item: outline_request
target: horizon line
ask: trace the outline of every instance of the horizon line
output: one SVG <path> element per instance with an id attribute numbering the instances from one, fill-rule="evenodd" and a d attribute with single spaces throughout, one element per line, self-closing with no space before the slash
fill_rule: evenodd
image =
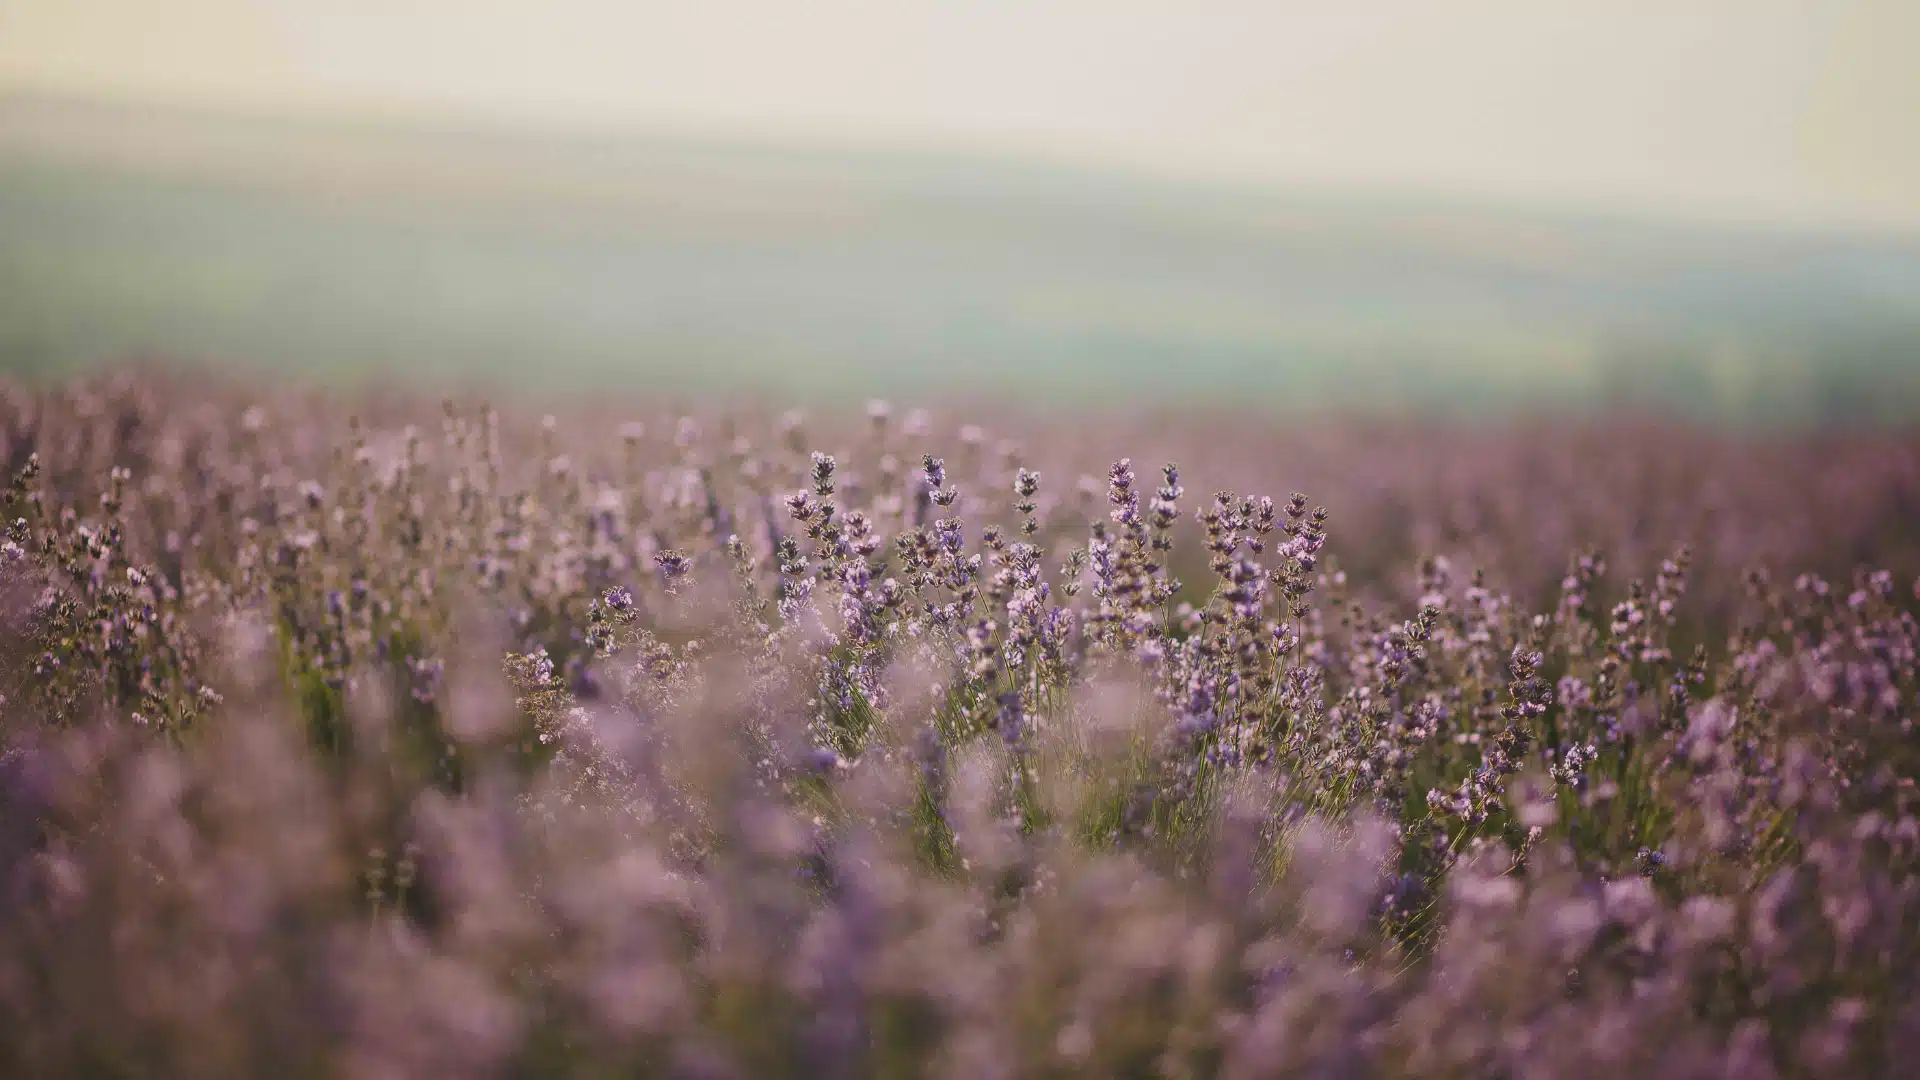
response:
<path id="1" fill-rule="evenodd" d="M 1133 159 L 1079 148 L 1047 147 L 1029 143 L 851 131 L 781 132 L 741 125 L 720 126 L 593 114 L 565 120 L 507 111 L 410 104 L 336 103 L 310 96 L 259 104 L 192 94 L 151 95 L 96 87 L 58 87 L 0 78 L 0 112 L 12 107 L 82 110 L 124 118 L 143 113 L 245 125 L 287 124 L 300 129 L 434 138 L 544 142 L 582 148 L 595 139 L 711 152 L 849 161 L 860 159 L 986 169 L 1085 184 L 1118 184 L 1161 196 L 1198 193 L 1273 204 L 1319 203 L 1380 213 L 1456 213 L 1567 224 L 1638 226 L 1651 229 L 1796 240 L 1838 240 L 1904 247 L 1920 244 L 1920 222 L 1903 224 L 1834 218 L 1708 212 L 1614 201 L 1529 198 L 1421 184 L 1246 177 L 1201 170 L 1159 169 Z"/>

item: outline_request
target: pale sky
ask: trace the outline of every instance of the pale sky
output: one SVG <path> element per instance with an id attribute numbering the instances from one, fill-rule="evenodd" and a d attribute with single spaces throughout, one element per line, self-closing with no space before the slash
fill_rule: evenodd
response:
<path id="1" fill-rule="evenodd" d="M 1789 223 L 1920 230 L 1920 0 L 868 0 L 13 0 L 0 0 L 0 86 L 250 107 L 449 114 L 467 118 L 627 125 L 734 136 L 814 139 L 1037 154 L 1239 181 L 1373 187 L 1547 204 Z"/>

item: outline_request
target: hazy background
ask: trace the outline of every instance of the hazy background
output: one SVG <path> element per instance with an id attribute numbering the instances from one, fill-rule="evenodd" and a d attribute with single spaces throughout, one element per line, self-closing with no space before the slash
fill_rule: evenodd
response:
<path id="1" fill-rule="evenodd" d="M 1293 3 L 1289 0 L 659 3 L 605 0 L 0 0 L 0 364 L 26 371 L 139 353 L 339 372 L 471 373 L 563 383 L 607 381 L 797 394 L 1007 389 L 1128 399 L 1181 395 L 1312 404 L 1597 402 L 1628 393 L 1730 418 L 1910 418 L 1920 393 L 1920 4 L 1750 1 Z"/>

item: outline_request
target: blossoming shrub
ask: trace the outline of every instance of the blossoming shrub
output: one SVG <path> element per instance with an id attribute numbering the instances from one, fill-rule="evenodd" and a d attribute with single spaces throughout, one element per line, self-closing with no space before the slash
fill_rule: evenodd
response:
<path id="1" fill-rule="evenodd" d="M 741 410 L 614 419 L 585 408 L 558 420 L 448 404 L 437 420 L 408 398 L 330 398 L 121 375 L 0 394 L 7 476 L 0 622 L 0 1072 L 10 1076 L 1089 1076 L 1897 1076 L 1920 1052 L 1915 541 L 1920 444 L 1903 434 L 1768 440 L 1623 422 L 1555 430 L 1374 432 L 1004 417 L 1032 448 L 881 405 L 817 428 Z M 1329 505 L 1258 485 L 1296 468 L 1330 487 Z M 1152 464 L 1105 451 L 1131 438 L 1169 451 Z"/>

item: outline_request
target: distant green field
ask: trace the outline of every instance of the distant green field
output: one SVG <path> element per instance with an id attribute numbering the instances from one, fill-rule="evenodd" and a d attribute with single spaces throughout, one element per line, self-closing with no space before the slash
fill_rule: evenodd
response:
<path id="1" fill-rule="evenodd" d="M 0 370 L 57 371 L 138 354 L 343 376 L 456 374 L 565 389 L 599 385 L 765 393 L 802 399 L 833 394 L 1028 393 L 1043 401 L 1190 400 L 1276 406 L 1382 406 L 1464 410 L 1609 401 L 1623 396 L 1727 420 L 1920 419 L 1920 242 L 1909 239 L 1757 234 L 1487 210 L 1179 186 L 983 160 L 280 124 L 202 116 L 138 116 L 63 103 L 0 99 Z"/>

